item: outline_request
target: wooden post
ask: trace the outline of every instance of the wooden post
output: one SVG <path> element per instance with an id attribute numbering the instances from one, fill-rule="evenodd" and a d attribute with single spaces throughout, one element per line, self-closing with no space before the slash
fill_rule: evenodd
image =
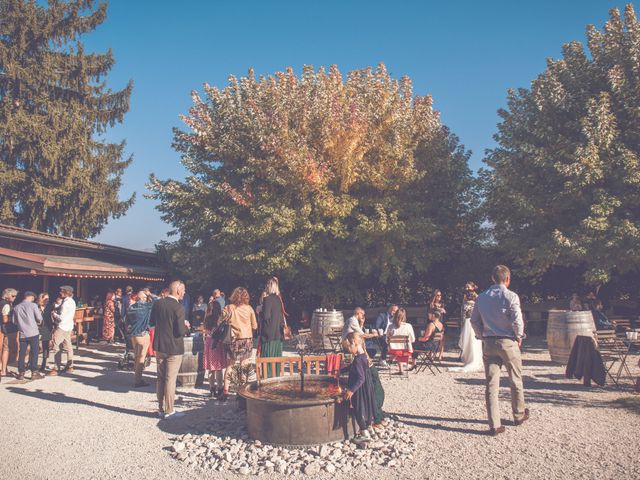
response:
<path id="1" fill-rule="evenodd" d="M 49 287 L 49 277 L 45 275 L 44 277 L 43 275 L 43 283 L 42 292 L 48 293 Z"/>
<path id="2" fill-rule="evenodd" d="M 81 296 L 81 281 L 79 277 L 77 277 L 76 280 L 76 300 L 80 300 Z"/>

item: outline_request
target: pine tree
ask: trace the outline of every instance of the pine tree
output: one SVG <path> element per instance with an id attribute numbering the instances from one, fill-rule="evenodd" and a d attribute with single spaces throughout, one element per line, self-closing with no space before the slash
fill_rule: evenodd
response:
<path id="1" fill-rule="evenodd" d="M 578 41 L 564 45 L 562 60 L 549 60 L 546 71 L 533 82 L 531 88 L 509 92 L 508 109 L 499 112 L 502 118 L 496 138 L 499 146 L 488 154 L 485 162 L 493 169 L 484 173 L 487 208 L 497 242 L 532 276 L 541 275 L 555 265 L 582 269 L 586 283 L 597 285 L 607 282 L 616 274 L 640 270 L 640 26 L 632 6 L 627 5 L 623 19 L 618 10 L 613 8 L 602 32 L 593 26 L 587 28 L 589 56 Z"/>
<path id="2" fill-rule="evenodd" d="M 78 0 L 67 2 L 50 0 L 47 8 L 29 0 L 0 0 L 0 222 L 43 231 L 86 238 L 98 234 L 108 220 L 124 214 L 134 201 L 134 196 L 122 202 L 118 196 L 124 171 L 131 162 L 131 158 L 123 159 L 125 143 L 108 143 L 102 137 L 106 130 L 122 120 L 128 110 L 132 85 L 131 81 L 122 91 L 111 91 L 104 80 L 114 63 L 113 53 L 87 54 L 78 38 L 83 34 L 92 31 L 106 19 L 106 2 L 96 6 L 94 0 Z"/>

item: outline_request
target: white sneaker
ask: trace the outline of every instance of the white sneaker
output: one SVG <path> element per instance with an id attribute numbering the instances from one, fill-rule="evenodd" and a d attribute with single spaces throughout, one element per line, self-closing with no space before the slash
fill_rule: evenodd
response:
<path id="1" fill-rule="evenodd" d="M 353 438 L 353 442 L 357 444 L 364 443 L 371 441 L 371 437 L 369 431 L 367 430 L 363 430 L 359 432 L 357 436 Z"/>
<path id="2" fill-rule="evenodd" d="M 380 366 L 384 367 L 388 367 L 388 364 L 386 360 L 381 360 L 380 365 Z"/>
<path id="3" fill-rule="evenodd" d="M 180 418 L 186 415 L 184 414 L 186 413 L 176 411 L 172 411 L 174 412 L 164 414 L 163 419 L 174 418 Z"/>

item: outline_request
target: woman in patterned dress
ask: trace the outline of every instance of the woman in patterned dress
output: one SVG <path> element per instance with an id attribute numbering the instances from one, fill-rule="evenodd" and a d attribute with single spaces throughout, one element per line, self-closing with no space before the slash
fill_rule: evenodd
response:
<path id="1" fill-rule="evenodd" d="M 250 299 L 248 291 L 244 288 L 238 286 L 233 292 L 229 300 L 230 304 L 225 307 L 229 317 L 229 322 L 232 333 L 232 343 L 225 346 L 227 355 L 228 365 L 224 377 L 224 386 L 223 399 L 227 398 L 231 371 L 236 361 L 240 362 L 241 368 L 245 366 L 249 361 L 252 355 L 253 349 L 253 333 L 257 328 L 257 322 L 255 312 L 249 303 Z"/>
<path id="2" fill-rule="evenodd" d="M 106 296 L 103 315 L 103 321 L 102 340 L 108 342 L 112 342 L 114 338 L 115 328 L 115 308 L 116 308 L 114 299 L 115 295 L 113 291 L 109 291 Z"/>
<path id="3" fill-rule="evenodd" d="M 213 299 L 208 305 L 204 320 L 205 339 L 203 361 L 203 368 L 209 372 L 210 396 L 217 399 L 222 395 L 223 387 L 223 372 L 227 365 L 227 360 L 225 352 L 225 347 L 222 341 L 212 338 L 212 333 L 223 320 L 221 303 Z"/>

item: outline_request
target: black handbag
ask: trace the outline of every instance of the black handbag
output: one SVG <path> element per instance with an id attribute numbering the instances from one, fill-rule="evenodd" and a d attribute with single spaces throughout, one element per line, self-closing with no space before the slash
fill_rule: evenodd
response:
<path id="1" fill-rule="evenodd" d="M 227 321 L 223 321 L 213 330 L 211 336 L 214 340 L 219 341 L 224 341 L 228 335 L 231 329 L 229 324 Z"/>
<path id="2" fill-rule="evenodd" d="M 212 332 L 212 337 L 216 342 L 220 341 L 226 344 L 232 343 L 233 338 L 232 334 L 232 330 L 230 325 L 230 321 L 233 311 L 232 307 L 228 305 L 223 311 L 223 320 Z"/>

